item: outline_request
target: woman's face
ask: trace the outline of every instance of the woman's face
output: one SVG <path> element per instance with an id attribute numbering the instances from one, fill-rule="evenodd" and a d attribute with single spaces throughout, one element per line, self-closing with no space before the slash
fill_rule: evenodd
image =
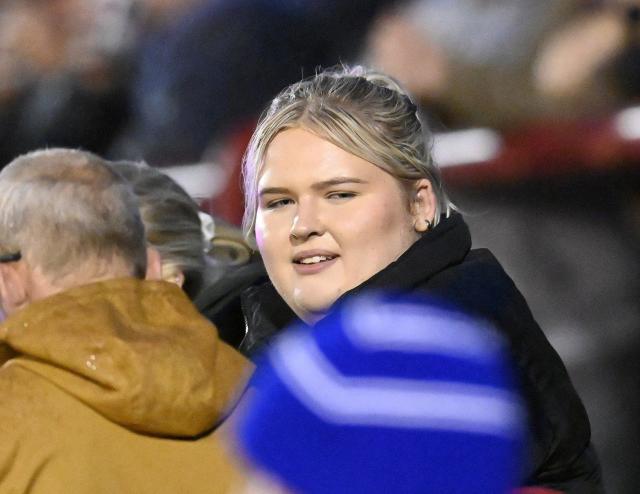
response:
<path id="1" fill-rule="evenodd" d="M 345 292 L 357 286 L 398 258 L 419 236 L 414 225 L 417 215 L 424 217 L 422 209 L 410 205 L 407 195 L 400 182 L 382 169 L 302 129 L 291 129 L 280 132 L 268 147 L 263 169 L 258 182 L 259 199 L 256 220 L 256 240 L 270 277 L 276 289 L 296 314 L 310 324 L 322 318 L 333 303 Z M 431 194 L 430 182 L 420 180 L 427 184 L 420 193 Z"/>

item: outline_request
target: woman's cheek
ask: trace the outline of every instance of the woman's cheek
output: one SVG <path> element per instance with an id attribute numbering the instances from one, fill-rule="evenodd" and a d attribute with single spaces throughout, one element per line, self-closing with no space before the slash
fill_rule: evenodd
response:
<path id="1" fill-rule="evenodd" d="M 255 233 L 256 244 L 260 252 L 262 252 L 264 248 L 264 237 L 263 230 L 262 228 L 258 228 L 256 224 Z"/>
<path id="2" fill-rule="evenodd" d="M 269 265 L 279 259 L 287 247 L 289 231 L 284 227 L 280 218 L 262 218 L 258 217 L 256 221 L 255 232 L 256 245 L 265 263 Z"/>
<path id="3" fill-rule="evenodd" d="M 262 215 L 259 212 L 256 217 L 255 227 L 254 229 L 255 233 L 256 243 L 261 254 L 266 247 L 266 243 L 268 240 L 267 225 L 265 225 L 265 221 Z"/>

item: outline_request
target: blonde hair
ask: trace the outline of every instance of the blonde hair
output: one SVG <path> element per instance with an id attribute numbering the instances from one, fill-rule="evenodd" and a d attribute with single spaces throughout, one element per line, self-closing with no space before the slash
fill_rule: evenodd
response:
<path id="1" fill-rule="evenodd" d="M 429 179 L 438 202 L 433 224 L 437 224 L 442 214 L 448 216 L 454 208 L 444 189 L 438 168 L 433 161 L 428 143 L 431 137 L 417 113 L 417 108 L 407 93 L 390 77 L 358 66 L 351 68 L 342 66 L 321 72 L 312 77 L 293 84 L 283 90 L 273 101 L 261 118 L 247 148 L 243 163 L 245 206 L 243 228 L 247 237 L 253 233 L 257 208 L 257 186 L 269 144 L 280 131 L 293 128 L 303 128 L 341 148 L 383 169 L 405 184 L 423 178 Z"/>
<path id="2" fill-rule="evenodd" d="M 31 266 L 40 268 L 44 274 L 56 282 L 68 276 L 80 274 L 87 279 L 94 275 L 108 273 L 113 265 L 124 265 L 133 276 L 143 278 L 146 270 L 146 247 L 144 239 L 144 230 L 133 193 L 121 177 L 112 170 L 104 160 L 88 152 L 65 149 L 52 149 L 32 152 L 17 158 L 0 172 L 0 253 L 20 253 Z"/>
<path id="3" fill-rule="evenodd" d="M 145 230 L 147 242 L 157 249 L 163 262 L 163 268 L 170 264 L 184 274 L 183 290 L 193 299 L 202 288 L 204 281 L 204 273 L 207 267 L 206 258 L 207 243 L 203 235 L 198 205 L 181 186 L 166 174 L 143 163 L 123 161 L 109 163 L 112 167 L 130 183 L 137 198 Z"/>

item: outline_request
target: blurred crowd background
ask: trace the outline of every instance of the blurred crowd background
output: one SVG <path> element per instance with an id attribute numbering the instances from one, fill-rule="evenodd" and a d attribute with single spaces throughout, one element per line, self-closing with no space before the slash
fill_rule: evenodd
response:
<path id="1" fill-rule="evenodd" d="M 113 159 L 143 160 L 162 168 L 188 189 L 207 211 L 237 225 L 243 208 L 239 187 L 239 165 L 244 147 L 262 108 L 283 86 L 337 63 L 363 63 L 390 73 L 411 91 L 435 134 L 433 148 L 455 202 L 467 216 L 476 245 L 490 247 L 522 290 L 541 326 L 564 360 L 587 407 L 610 493 L 635 493 L 640 482 L 640 226 L 640 40 L 640 2 L 615 0 L 5 0 L 0 3 L 0 163 L 5 164 L 20 153 L 47 146 L 83 148 Z"/>

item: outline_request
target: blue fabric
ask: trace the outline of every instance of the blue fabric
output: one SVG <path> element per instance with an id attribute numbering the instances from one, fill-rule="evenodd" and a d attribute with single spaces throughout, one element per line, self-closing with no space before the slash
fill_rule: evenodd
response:
<path id="1" fill-rule="evenodd" d="M 489 325 L 470 318 L 430 300 L 418 299 L 403 300 L 374 298 L 345 304 L 312 328 L 300 327 L 284 335 L 260 361 L 253 382 L 256 392 L 236 427 L 241 446 L 253 463 L 280 479 L 286 485 L 300 493 L 508 493 L 519 481 L 523 447 L 523 417 L 516 412 L 505 419 L 505 433 L 477 432 L 452 428 L 409 425 L 365 415 L 343 420 L 301 398 L 283 372 L 281 359 L 308 358 L 310 370 L 315 357 L 306 353 L 310 343 L 336 372 L 336 384 L 362 378 L 384 379 L 391 389 L 399 382 L 409 382 L 418 386 L 444 382 L 467 386 L 479 385 L 490 394 L 506 395 L 518 406 L 519 398 L 505 347 Z M 423 332 L 448 330 L 454 322 L 462 320 L 472 331 L 466 335 L 474 341 L 461 339 L 460 346 L 482 343 L 480 354 L 465 357 L 463 352 L 424 348 L 399 349 L 392 344 L 388 349 L 377 342 L 373 350 L 346 330 L 345 326 L 365 319 L 375 325 L 377 310 L 383 322 L 389 308 L 405 309 L 407 302 L 420 309 L 402 320 Z M 437 313 L 441 326 L 437 328 L 420 326 L 432 313 Z M 323 393 L 323 389 L 305 389 L 312 396 Z M 470 409 L 464 412 L 470 417 L 483 411 Z M 372 415 L 377 407 L 372 403 Z"/>

